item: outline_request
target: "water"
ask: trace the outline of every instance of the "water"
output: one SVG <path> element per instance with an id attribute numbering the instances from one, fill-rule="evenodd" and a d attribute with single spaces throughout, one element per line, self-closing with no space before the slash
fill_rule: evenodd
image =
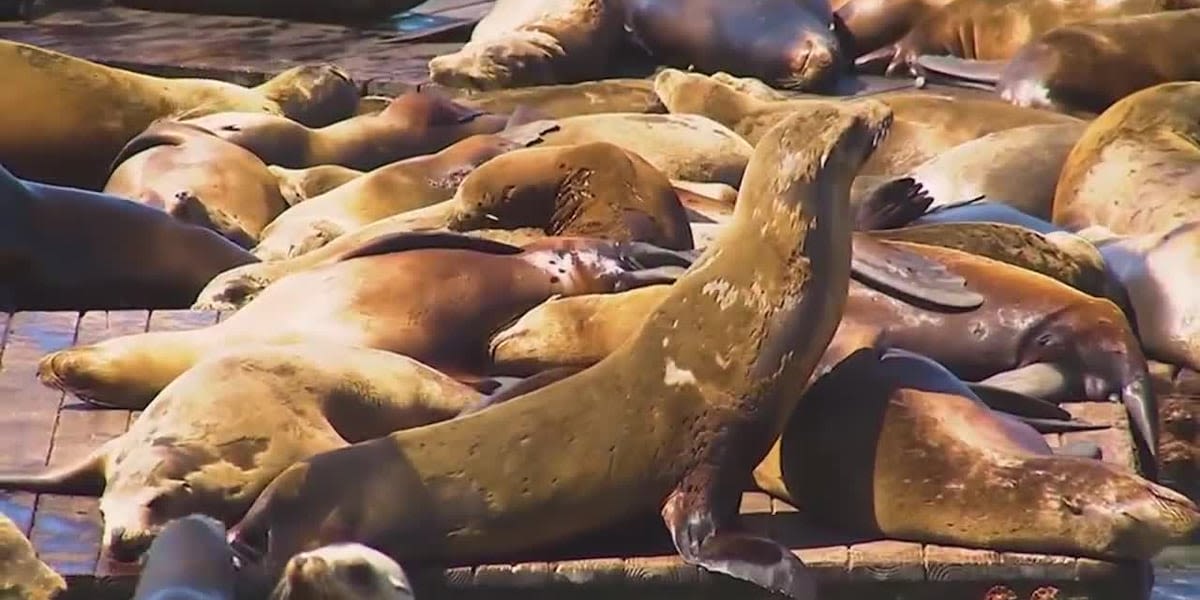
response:
<path id="1" fill-rule="evenodd" d="M 1151 600 L 1200 600 L 1200 545 L 1167 549 L 1155 559 L 1156 570 L 1154 587 Z"/>

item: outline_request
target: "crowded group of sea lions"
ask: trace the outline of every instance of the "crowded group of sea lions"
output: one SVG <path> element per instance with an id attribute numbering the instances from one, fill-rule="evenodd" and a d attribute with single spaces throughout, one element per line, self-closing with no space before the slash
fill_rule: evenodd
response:
<path id="1" fill-rule="evenodd" d="M 253 89 L 213 80 L 155 78 L 12 41 L 0 41 L 0 110 L 0 307 L 8 311 L 193 308 L 229 311 L 217 325 L 191 331 L 136 334 L 50 353 L 38 364 L 39 381 L 98 406 L 142 411 L 129 430 L 75 464 L 41 473 L 0 473 L 0 489 L 100 496 L 106 553 L 120 561 L 147 559 L 139 595 L 176 585 L 228 598 L 242 575 L 274 587 L 272 598 L 400 598 L 413 593 L 401 566 L 513 561 L 648 514 L 658 514 L 683 561 L 798 599 L 816 598 L 815 580 L 790 549 L 738 526 L 739 497 L 755 488 L 794 505 L 814 522 L 850 533 L 990 549 L 1143 560 L 1200 527 L 1200 509 L 1187 497 L 1155 482 L 1160 420 L 1146 360 L 1200 371 L 1200 299 L 1188 282 L 1200 269 L 1200 85 L 1187 42 L 1156 44 L 1153 73 L 1134 65 L 1067 68 L 1086 54 L 1053 45 L 1199 17 L 1160 3 L 1049 3 L 1027 0 L 851 1 L 836 10 L 800 1 L 500 0 L 461 50 L 429 63 L 434 82 L 392 98 L 364 97 L 348 73 L 325 63 L 289 69 Z M 1127 408 L 1139 470 L 1113 465 L 1093 443 L 1050 447 L 1042 435 L 1108 427 L 1073 418 L 1061 402 L 1117 401 Z M 606 78 L 610 50 L 632 41 L 666 66 L 648 79 Z M 973 79 L 970 87 L 918 86 L 900 78 L 863 93 L 858 83 L 882 55 L 889 71 Z M 1009 59 L 998 94 L 977 89 L 980 60 Z"/>

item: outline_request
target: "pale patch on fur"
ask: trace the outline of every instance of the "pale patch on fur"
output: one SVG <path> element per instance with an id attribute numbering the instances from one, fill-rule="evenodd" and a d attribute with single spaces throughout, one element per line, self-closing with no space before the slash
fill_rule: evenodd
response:
<path id="1" fill-rule="evenodd" d="M 692 370 L 682 369 L 677 366 L 673 359 L 668 358 L 666 362 L 664 373 L 664 384 L 676 387 L 695 386 L 698 382 Z"/>

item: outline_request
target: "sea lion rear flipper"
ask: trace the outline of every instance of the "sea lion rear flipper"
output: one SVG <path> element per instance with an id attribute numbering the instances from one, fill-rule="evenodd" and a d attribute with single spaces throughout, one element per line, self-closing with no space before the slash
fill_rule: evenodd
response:
<path id="1" fill-rule="evenodd" d="M 990 61 L 972 60 L 949 56 L 921 55 L 916 58 L 916 62 L 924 69 L 927 74 L 932 73 L 943 77 L 937 77 L 935 81 L 948 83 L 959 86 L 992 91 L 999 80 L 1008 61 Z"/>
<path id="2" fill-rule="evenodd" d="M 661 513 L 676 549 L 684 561 L 714 572 L 724 574 L 753 583 L 796 600 L 816 599 L 816 584 L 811 572 L 792 552 L 774 540 L 743 531 L 733 522 L 737 515 L 737 499 L 729 497 L 723 505 L 723 514 L 718 514 L 712 494 L 731 489 L 740 496 L 741 487 L 724 485 L 711 466 L 700 466 L 684 478 L 665 501 Z"/>
<path id="3" fill-rule="evenodd" d="M 1070 387 L 1068 373 L 1063 367 L 1049 363 L 1035 363 L 1015 369 L 999 373 L 978 382 L 978 384 L 1011 391 L 1053 402 L 1059 402 L 1065 400 Z"/>
<path id="4" fill-rule="evenodd" d="M 36 474 L 0 474 L 0 489 L 59 494 L 89 496 L 100 496 L 103 492 L 106 484 L 105 473 L 105 453 L 102 448 L 77 463 L 63 467 L 50 469 Z"/>
<path id="5" fill-rule="evenodd" d="M 1101 448 L 1093 442 L 1085 441 L 1075 441 L 1054 449 L 1055 456 L 1068 456 L 1088 458 L 1099 460 L 1103 460 L 1103 452 Z"/>
<path id="6" fill-rule="evenodd" d="M 1022 422 L 1031 427 L 1041 434 L 1068 433 L 1099 430 L 1111 428 L 1111 425 L 1105 425 L 1090 423 L 1069 419 L 1065 420 L 1040 418 L 1024 417 L 1017 416 L 1017 419 Z"/>
<path id="7" fill-rule="evenodd" d="M 932 305 L 935 309 L 950 310 L 973 309 L 983 305 L 984 297 L 968 288 L 966 280 L 950 271 L 940 264 L 897 246 L 886 244 L 861 233 L 855 233 L 853 237 L 852 270 L 855 279 L 868 286 L 898 293 Z"/>
<path id="8" fill-rule="evenodd" d="M 1066 420 L 1072 419 L 1072 415 L 1057 405 L 1019 391 L 980 383 L 974 383 L 966 382 L 967 386 L 991 409 L 1003 412 L 1018 417 Z"/>
<path id="9" fill-rule="evenodd" d="M 561 128 L 557 120 L 544 119 L 521 122 L 514 122 L 519 113 L 515 111 L 506 128 L 495 135 L 508 141 L 520 147 L 529 147 L 544 141 L 543 135 Z"/>
<path id="10" fill-rule="evenodd" d="M 420 249 L 465 249 L 492 254 L 505 255 L 519 254 L 524 251 L 519 247 L 484 238 L 446 231 L 430 231 L 426 232 L 398 232 L 374 238 L 343 253 L 334 262 L 346 261 L 355 258 Z"/>
<path id="11" fill-rule="evenodd" d="M 855 229 L 859 231 L 868 231 L 876 229 L 892 229 L 902 227 L 923 216 L 934 200 L 923 186 L 912 177 L 901 177 L 883 184 L 871 191 L 860 203 L 855 218 Z"/>

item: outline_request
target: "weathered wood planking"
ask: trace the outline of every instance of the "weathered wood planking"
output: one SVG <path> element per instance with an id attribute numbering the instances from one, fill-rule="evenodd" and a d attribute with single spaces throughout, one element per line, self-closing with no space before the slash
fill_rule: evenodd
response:
<path id="1" fill-rule="evenodd" d="M 1148 578 L 1145 563 L 1122 564 L 1060 556 L 997 552 L 890 540 L 856 539 L 812 525 L 792 507 L 756 492 L 744 494 L 741 507 L 747 526 L 781 541 L 814 570 L 830 598 L 985 598 L 1080 598 L 1133 600 L 1145 597 Z M 4 443 L 0 468 L 34 469 L 71 462 L 127 429 L 136 412 L 94 408 L 41 386 L 35 379 L 37 361 L 46 353 L 77 343 L 91 343 L 115 336 L 144 331 L 187 330 L 216 323 L 222 314 L 181 310 L 68 313 L 21 313 L 11 316 L 0 314 L 4 345 L 0 349 L 0 399 L 8 410 L 0 414 L 0 433 Z M 668 548 L 630 547 L 624 556 L 595 556 L 585 553 L 572 560 L 518 562 L 413 572 L 415 583 L 452 596 L 517 592 L 536 593 L 567 587 L 578 590 L 733 590 L 745 594 L 758 594 L 754 588 L 682 563 Z M 71 598 L 128 598 L 136 569 L 114 563 L 98 553 L 102 528 L 96 499 L 47 495 L 33 496 L 17 494 L 6 496 L 0 508 L 27 531 L 44 560 L 69 577 Z M 1132 439 L 1124 409 L 1120 404 L 1078 403 L 1064 406 L 1079 418 L 1115 426 L 1106 431 L 1046 436 L 1053 446 L 1085 438 L 1100 445 L 1108 462 L 1132 465 Z"/>

